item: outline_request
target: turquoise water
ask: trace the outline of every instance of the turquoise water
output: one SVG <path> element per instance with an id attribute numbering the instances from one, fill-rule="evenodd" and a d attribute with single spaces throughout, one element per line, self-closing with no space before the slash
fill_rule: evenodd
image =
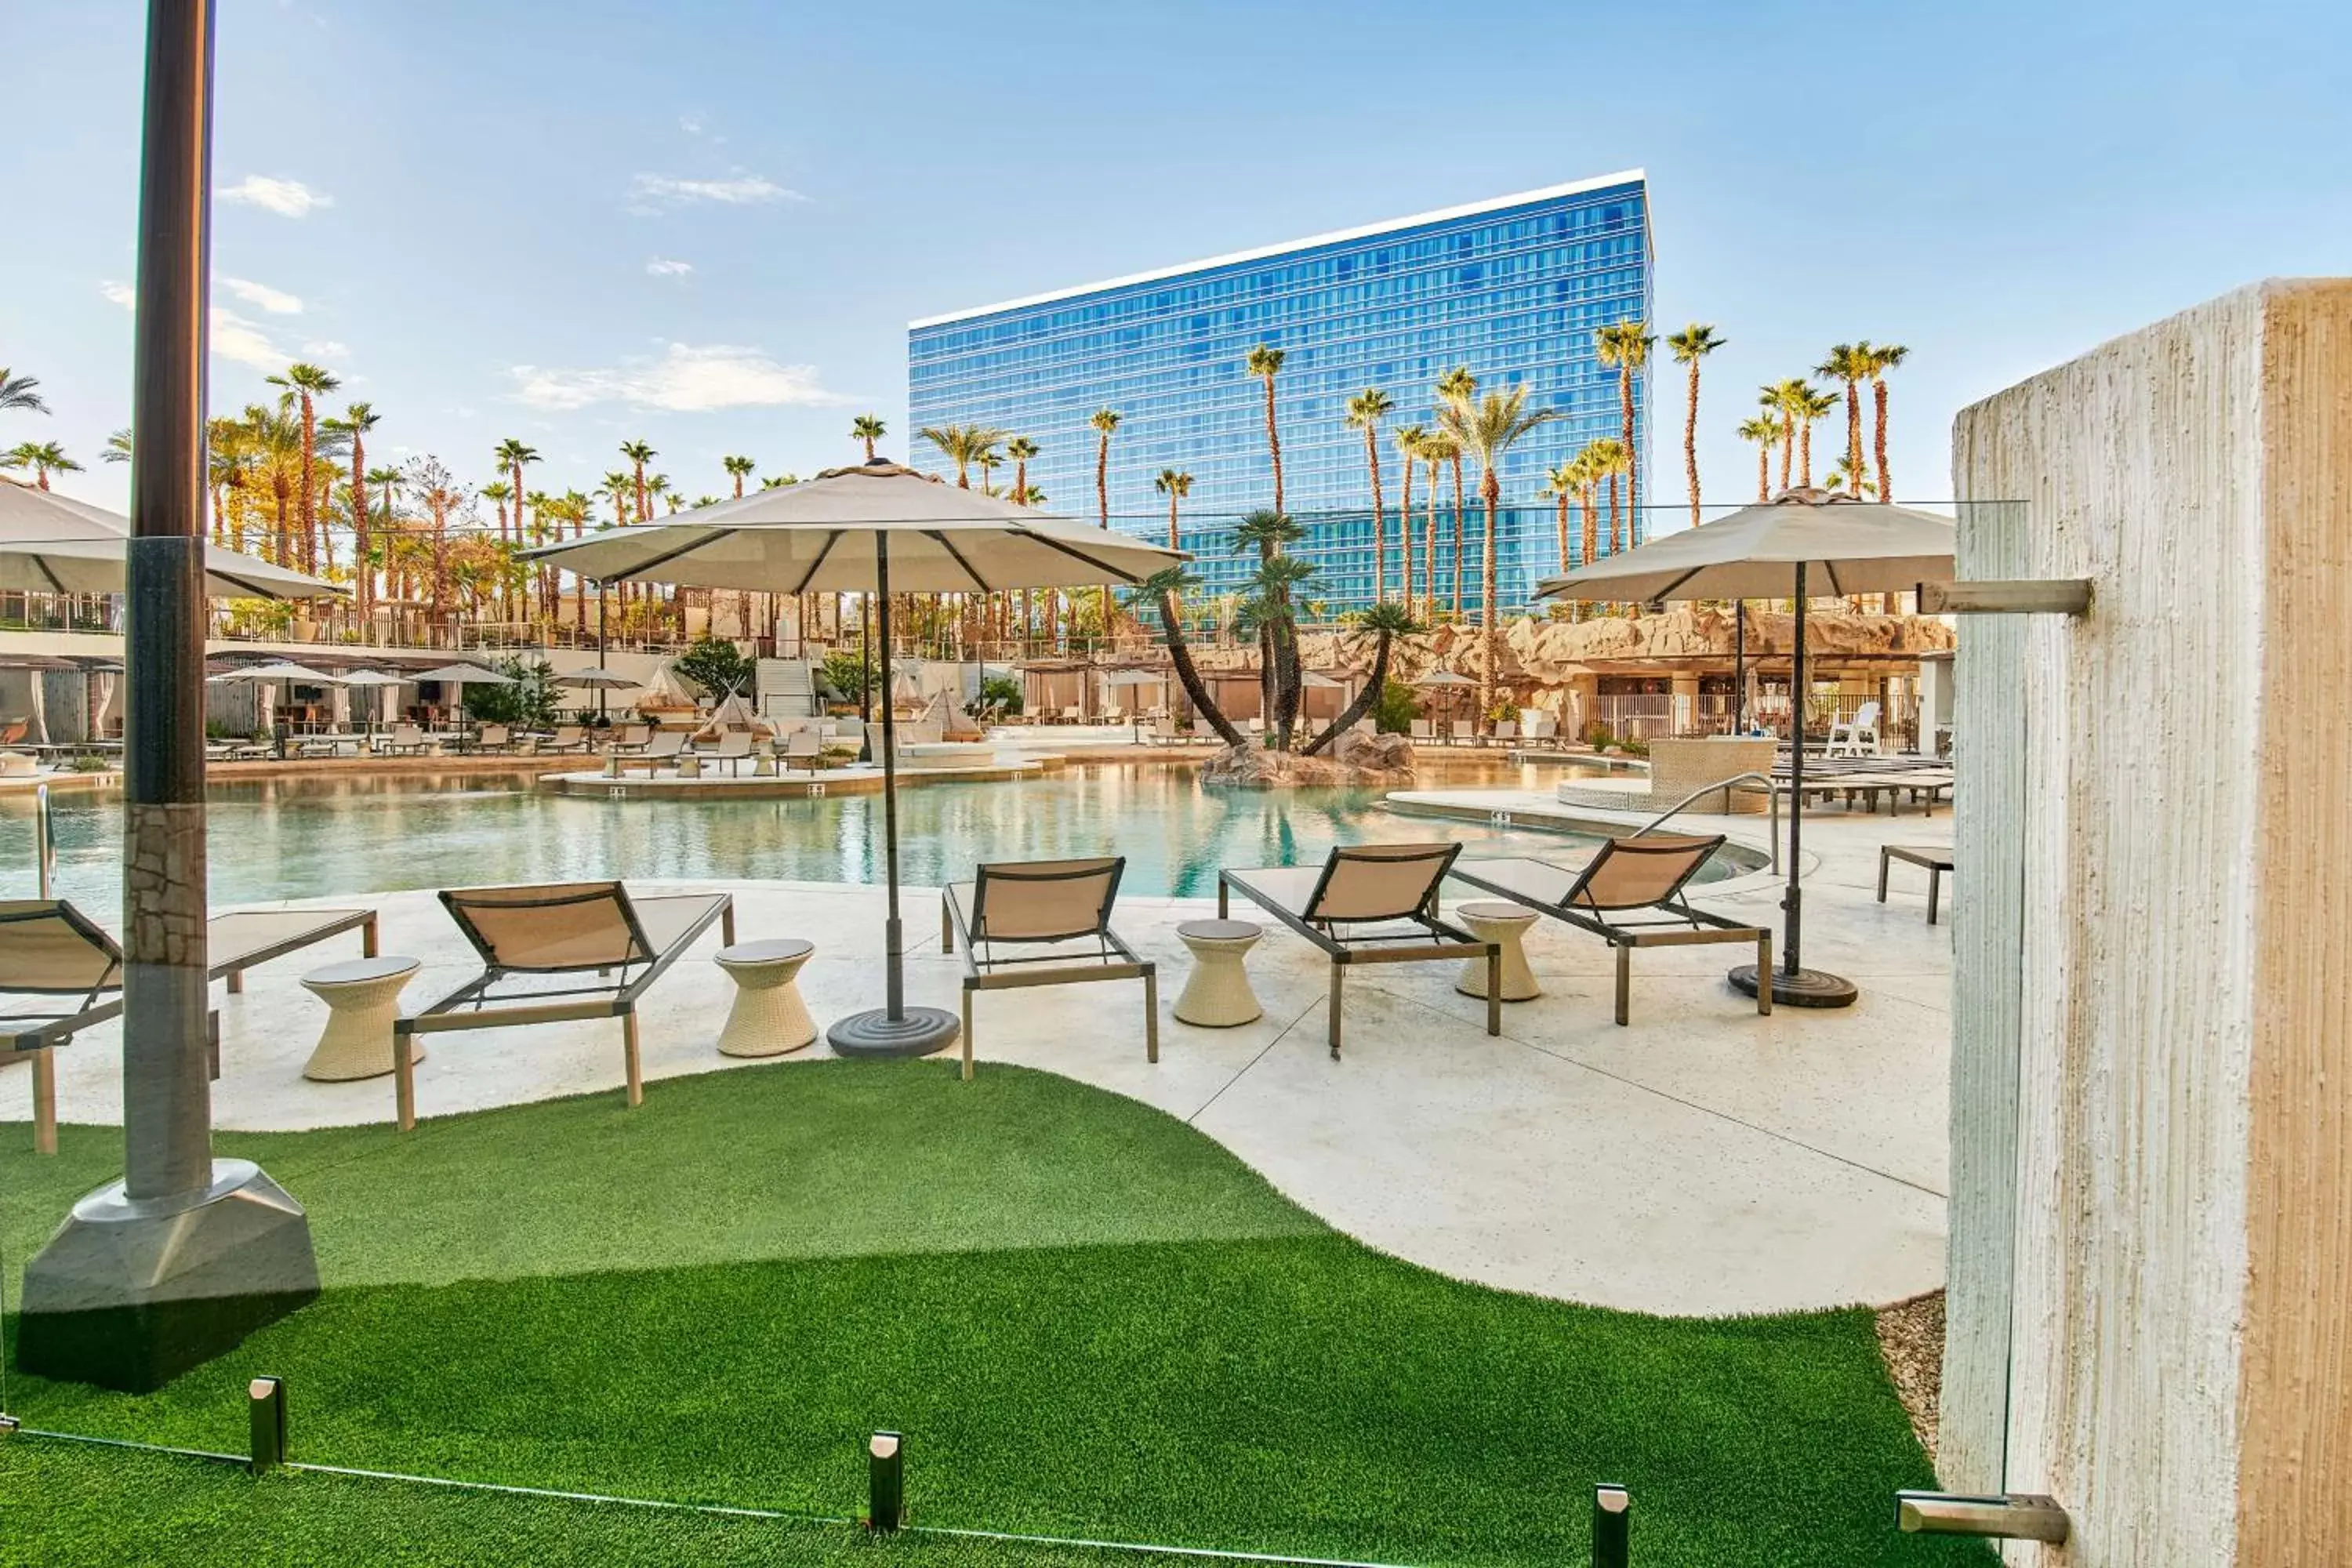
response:
<path id="1" fill-rule="evenodd" d="M 776 801 L 617 800 L 544 795 L 524 781 L 348 776 L 216 784 L 211 792 L 210 888 L 215 905 L 396 889 L 598 878 L 769 879 L 869 883 L 880 880 L 882 801 L 870 794 Z M 1139 894 L 1213 895 L 1219 867 L 1318 862 L 1334 844 L 1458 838 L 1470 855 L 1529 855 L 1574 864 L 1597 842 L 1576 836 L 1398 815 L 1381 808 L 1381 790 L 1233 791 L 1202 789 L 1188 767 L 1102 763 L 1017 783 L 927 784 L 900 793 L 901 877 L 908 885 L 932 885 L 968 874 L 974 861 L 1122 852 L 1129 861 L 1123 889 Z M 96 915 L 114 917 L 121 881 L 119 795 L 64 792 L 53 797 L 60 892 Z M 30 799 L 0 796 L 0 893 L 29 897 L 34 890 Z M 1544 787 L 1562 775 L 1558 766 L 1523 769 L 1501 763 L 1452 765 L 1432 784 Z"/>

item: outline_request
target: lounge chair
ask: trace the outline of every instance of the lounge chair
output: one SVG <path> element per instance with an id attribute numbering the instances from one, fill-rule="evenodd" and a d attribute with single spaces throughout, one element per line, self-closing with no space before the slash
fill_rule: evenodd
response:
<path id="1" fill-rule="evenodd" d="M 1449 743 L 1455 744 L 1475 745 L 1477 741 L 1475 721 L 1468 720 L 1455 720 L 1451 722 Z"/>
<path id="2" fill-rule="evenodd" d="M 1355 963 L 1457 961 L 1483 955 L 1487 961 L 1487 1034 L 1500 1034 L 1501 945 L 1478 939 L 1441 919 L 1437 894 L 1461 847 L 1454 843 L 1406 843 L 1334 847 L 1322 866 L 1221 870 L 1218 888 L 1219 918 L 1229 918 L 1229 894 L 1238 893 L 1321 949 L 1330 959 L 1328 1043 L 1334 1060 L 1341 1054 L 1344 974 Z"/>
<path id="3" fill-rule="evenodd" d="M 1147 1060 L 1158 1061 L 1156 965 L 1141 958 L 1112 930 L 1109 922 L 1125 858 L 1101 857 L 1069 860 L 980 864 L 973 882 L 948 886 L 942 897 L 942 945 L 952 953 L 961 935 L 967 970 L 962 984 L 962 1078 L 973 1077 L 973 994 L 978 991 L 1139 977 L 1143 982 Z M 1028 955 L 999 955 L 1002 947 L 1061 948 Z M 1063 949 L 1060 944 L 1090 942 L 1094 951 Z"/>
<path id="4" fill-rule="evenodd" d="M 53 1051 L 84 1030 L 121 1016 L 122 953 L 115 939 L 67 900 L 0 900 L 0 994 L 70 998 L 62 1011 L 28 1011 L 12 1005 L 0 1009 L 0 1067 L 24 1057 L 31 1058 L 36 1151 L 46 1155 L 57 1152 Z M 211 917 L 207 924 L 208 979 L 226 979 L 230 993 L 241 993 L 244 970 L 354 929 L 361 931 L 366 957 L 377 952 L 377 917 L 373 910 L 292 910 L 232 912 Z M 214 1014 L 208 1030 L 212 1076 L 218 1077 L 217 1014 Z"/>
<path id="5" fill-rule="evenodd" d="M 656 775 L 663 763 L 673 763 L 683 754 L 688 738 L 684 731 L 664 731 L 654 734 L 643 747 L 622 756 L 622 773 L 643 764 L 649 776 Z"/>
<path id="6" fill-rule="evenodd" d="M 1491 739 L 1493 743 L 1507 747 L 1517 745 L 1518 741 L 1517 725 L 1515 721 L 1499 721 L 1495 724 Z"/>
<path id="7" fill-rule="evenodd" d="M 730 730 L 724 732 L 719 737 L 716 746 L 709 753 L 697 753 L 706 764 L 727 763 L 731 776 L 740 776 L 741 763 L 752 757 L 754 738 L 750 731 Z"/>
<path id="8" fill-rule="evenodd" d="M 378 738 L 376 744 L 379 752 L 391 754 L 423 753 L 429 743 L 426 736 L 414 722 L 396 722 L 386 734 Z"/>
<path id="9" fill-rule="evenodd" d="M 1824 755 L 1859 757 L 1876 753 L 1881 743 L 1877 726 L 1882 705 L 1874 700 L 1861 705 L 1851 721 L 1832 720 L 1824 750 Z"/>
<path id="10" fill-rule="evenodd" d="M 543 750 L 560 752 L 586 751 L 591 744 L 583 726 L 576 724 L 558 724 L 550 738 L 542 742 Z"/>
<path id="11" fill-rule="evenodd" d="M 1721 835 L 1611 838 L 1580 872 L 1527 858 L 1458 861 L 1451 869 L 1453 879 L 1605 939 L 1616 952 L 1615 1023 L 1628 1025 L 1632 952 L 1642 947 L 1724 942 L 1755 943 L 1759 974 L 1771 973 L 1771 931 L 1738 921 L 1690 906 L 1684 890 L 1726 839 Z M 1767 1016 L 1772 1011 L 1769 984 L 1759 986 L 1757 1011 Z"/>
<path id="12" fill-rule="evenodd" d="M 402 1042 L 423 1034 L 614 1016 L 622 1018 L 628 1105 L 642 1104 L 643 1093 L 635 1007 L 646 991 L 716 922 L 727 946 L 735 942 L 732 899 L 728 894 L 684 894 L 633 899 L 617 880 L 443 890 L 438 897 L 485 963 L 484 973 L 394 1026 Z M 415 1121 L 413 1051 L 404 1044 L 394 1049 L 398 1127 L 410 1131 Z M 550 986 L 537 983 L 541 977 L 590 976 L 593 984 Z"/>
<path id="13" fill-rule="evenodd" d="M 1549 748 L 1556 744 L 1558 739 L 1557 720 L 1548 713 L 1538 713 L 1529 721 L 1527 734 L 1524 738 L 1525 744 L 1529 747 L 1539 746 Z"/>
<path id="14" fill-rule="evenodd" d="M 803 729 L 793 731 L 787 739 L 780 757 L 780 771 L 788 773 L 795 762 L 803 763 L 813 773 L 822 768 L 823 742 L 814 730 Z"/>
<path id="15" fill-rule="evenodd" d="M 1410 721 L 1410 739 L 1415 742 L 1434 743 L 1436 737 L 1433 721 L 1426 719 L 1414 719 Z"/>
<path id="16" fill-rule="evenodd" d="M 470 749 L 476 752 L 507 752 L 513 748 L 513 741 L 509 727 L 504 724 L 486 724 L 480 727 L 473 739 Z"/>
<path id="17" fill-rule="evenodd" d="M 625 752 L 641 750 L 649 743 L 654 732 L 651 726 L 641 723 L 631 723 L 621 726 L 618 734 L 610 741 L 611 749 Z"/>

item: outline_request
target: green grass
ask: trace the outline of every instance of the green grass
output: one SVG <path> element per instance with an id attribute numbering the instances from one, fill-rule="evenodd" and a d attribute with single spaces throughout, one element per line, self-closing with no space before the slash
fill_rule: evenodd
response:
<path id="1" fill-rule="evenodd" d="M 864 1433 L 892 1426 L 908 1434 L 909 1501 L 923 1524 L 1420 1563 L 1577 1561 L 1596 1479 L 1634 1489 L 1642 1566 L 1962 1562 L 1961 1549 L 1896 1536 L 1889 1493 L 1931 1479 L 1883 1373 L 1865 1311 L 1714 1321 L 1661 1321 L 1517 1297 L 1436 1277 L 1330 1232 L 1202 1135 L 1149 1108 L 1048 1075 L 995 1067 L 968 1086 L 937 1065 L 807 1064 L 660 1082 L 635 1113 L 611 1094 L 433 1121 L 404 1139 L 383 1128 L 220 1139 L 221 1152 L 256 1157 L 311 1208 L 326 1295 L 153 1396 L 121 1396 L 11 1374 L 7 1407 L 32 1426 L 240 1452 L 245 1379 L 266 1371 L 289 1379 L 296 1457 L 321 1463 L 842 1517 L 862 1504 Z M 29 1529 L 33 1560 L 136 1561 L 84 1545 L 184 1517 L 173 1562 L 288 1562 L 362 1525 L 422 1561 L 716 1560 L 774 1550 L 778 1529 L 295 1476 L 262 1483 L 19 1438 L 0 1444 L 0 1562 Z M 14 1271 L 75 1194 L 113 1173 L 119 1134 L 68 1128 L 61 1157 L 37 1161 L 16 1126 L 0 1129 L 0 1241 Z M 817 1533 L 781 1552 L 961 1561 L 938 1542 L 877 1545 Z"/>

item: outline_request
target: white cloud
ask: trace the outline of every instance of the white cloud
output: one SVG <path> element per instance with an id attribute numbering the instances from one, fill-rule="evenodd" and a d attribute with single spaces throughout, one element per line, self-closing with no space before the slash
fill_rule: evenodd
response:
<path id="1" fill-rule="evenodd" d="M 708 120 L 699 114 L 688 113 L 680 116 L 678 121 L 680 130 L 688 135 L 702 136 L 708 129 Z"/>
<path id="2" fill-rule="evenodd" d="M 677 205 L 709 203 L 737 205 L 806 200 L 805 196 L 779 185 L 761 175 L 740 171 L 721 179 L 698 179 L 640 174 L 633 181 L 632 195 L 641 200 Z"/>
<path id="3" fill-rule="evenodd" d="M 300 298 L 267 285 L 238 278 L 223 276 L 215 279 L 220 287 L 245 302 L 274 314 L 300 314 L 304 309 Z"/>
<path id="4" fill-rule="evenodd" d="M 102 280 L 100 287 L 102 296 L 110 301 L 126 310 L 135 309 L 136 299 L 135 290 L 130 284 L 112 280 Z"/>
<path id="5" fill-rule="evenodd" d="M 301 219 L 314 208 L 333 205 L 331 195 L 312 190 L 299 181 L 251 174 L 239 183 L 215 192 L 220 200 L 257 205 L 283 216 Z"/>
<path id="6" fill-rule="evenodd" d="M 693 271 L 693 265 L 682 259 L 656 258 L 646 262 L 646 270 L 649 275 L 660 277 L 673 277 L 688 275 Z"/>
<path id="7" fill-rule="evenodd" d="M 695 346 L 673 342 L 658 358 L 627 360 L 615 366 L 569 370 L 523 365 L 510 369 L 520 402 L 543 410 L 572 411 L 605 402 L 676 412 L 702 412 L 739 406 L 827 405 L 848 401 L 823 388 L 814 365 L 781 363 L 754 348 L 730 345 Z"/>
<path id="8" fill-rule="evenodd" d="M 259 326 L 223 308 L 214 307 L 210 316 L 210 349 L 213 355 L 258 368 L 274 371 L 282 370 L 292 357 L 269 342 Z"/>
<path id="9" fill-rule="evenodd" d="M 301 352 L 305 358 L 314 360 L 347 358 L 351 353 L 347 345 L 337 340 L 327 339 L 307 342 L 301 345 Z"/>

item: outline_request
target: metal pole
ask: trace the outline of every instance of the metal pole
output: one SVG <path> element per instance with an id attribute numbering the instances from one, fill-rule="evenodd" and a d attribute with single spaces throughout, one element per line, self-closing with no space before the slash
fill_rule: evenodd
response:
<path id="1" fill-rule="evenodd" d="M 36 786 L 35 830 L 38 898 L 46 901 L 53 897 L 56 855 L 48 784 L 42 784 Z"/>
<path id="2" fill-rule="evenodd" d="M 213 18 L 211 0 L 153 0 L 148 41 L 134 350 L 133 426 L 140 434 L 131 462 L 131 545 L 127 571 L 124 820 L 124 1103 L 127 1196 L 141 1200 L 204 1192 L 212 1177 L 206 1043 L 208 1009 L 203 686 L 205 618 L 203 532 Z"/>
<path id="3" fill-rule="evenodd" d="M 884 692 L 882 717 L 886 872 L 887 889 L 886 936 L 886 1014 L 893 1024 L 904 1019 L 903 936 L 899 902 L 898 835 L 895 785 L 895 705 L 891 699 L 890 598 L 887 532 L 877 531 L 876 567 L 877 596 L 885 619 L 880 647 L 879 683 Z"/>
<path id="4" fill-rule="evenodd" d="M 597 668 L 601 673 L 606 669 L 606 594 L 604 583 L 598 583 L 598 656 Z M 597 689 L 599 720 L 608 721 L 607 703 L 607 689 L 601 683 Z"/>
<path id="5" fill-rule="evenodd" d="M 1803 774 L 1806 677 L 1806 623 L 1807 564 L 1801 561 L 1796 564 L 1790 711 L 1791 750 L 1791 792 L 1789 833 L 1788 884 L 1783 904 L 1786 918 L 1783 938 L 1783 971 L 1792 980 L 1800 973 L 1801 931 L 1801 840 L 1804 803 Z"/>
<path id="6" fill-rule="evenodd" d="M 1746 730 L 1744 665 L 1745 660 L 1744 645 L 1744 600 L 1735 600 L 1735 735 L 1745 735 Z"/>

